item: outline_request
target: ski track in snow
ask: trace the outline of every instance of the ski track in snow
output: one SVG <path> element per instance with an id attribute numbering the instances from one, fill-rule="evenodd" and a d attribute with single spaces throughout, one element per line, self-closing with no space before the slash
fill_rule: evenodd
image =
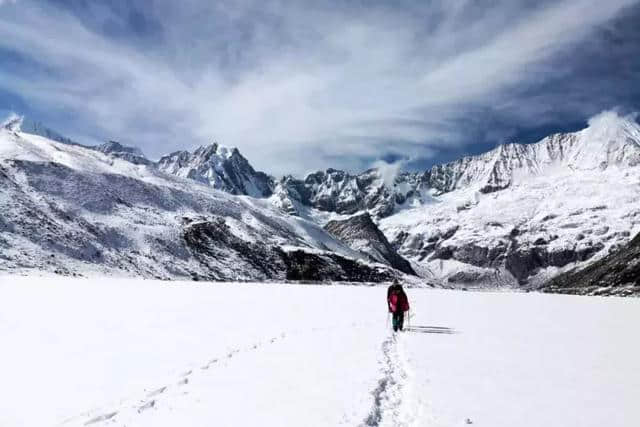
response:
<path id="1" fill-rule="evenodd" d="M 362 423 L 362 427 L 407 426 L 405 427 L 423 425 L 426 420 L 422 419 L 425 403 L 414 391 L 412 380 L 410 361 L 405 352 L 403 334 L 391 333 L 381 344 L 381 377 L 372 393 L 373 404 L 370 412 Z M 180 375 L 179 381 L 151 389 L 145 389 L 143 397 L 123 399 L 118 404 L 99 410 L 90 411 L 64 421 L 61 425 L 82 425 L 115 424 L 119 415 L 133 412 L 140 414 L 147 410 L 157 408 L 163 397 L 169 399 L 172 393 L 189 394 L 184 388 L 192 375 L 202 375 L 214 367 L 220 367 L 230 362 L 237 353 L 255 351 L 266 345 L 274 344 L 290 335 L 304 333 L 299 329 L 288 334 L 284 332 L 262 341 L 256 342 L 247 346 L 232 349 L 220 356 L 212 358 L 197 369 L 190 369 Z M 326 327 L 316 327 L 307 331 L 315 332 L 332 330 L 343 325 L 334 325 Z M 370 322 L 351 325 L 357 327 L 363 327 Z"/>
<path id="2" fill-rule="evenodd" d="M 293 336 L 305 332 L 301 330 L 295 330 L 288 333 L 283 332 L 263 341 L 256 342 L 247 346 L 239 347 L 232 349 L 220 356 L 209 359 L 206 363 L 200 365 L 198 370 L 191 369 L 181 374 L 177 382 L 149 389 L 145 389 L 142 397 L 132 398 L 124 398 L 112 405 L 99 409 L 91 410 L 63 421 L 59 426 L 82 426 L 107 424 L 112 425 L 118 422 L 118 415 L 124 416 L 134 412 L 140 414 L 147 410 L 156 408 L 162 403 L 161 398 L 169 398 L 173 395 L 190 393 L 183 387 L 189 384 L 189 379 L 194 375 L 203 375 L 213 367 L 219 367 L 231 362 L 234 356 L 242 352 L 251 352 L 267 345 L 275 344 L 288 336 Z M 306 330 L 308 332 L 328 331 L 345 326 L 338 324 L 325 327 L 316 327 Z M 352 327 L 365 327 L 372 322 L 352 323 Z"/>
<path id="3" fill-rule="evenodd" d="M 390 426 L 405 426 L 424 425 L 418 422 L 423 409 L 423 404 L 420 398 L 415 394 L 412 383 L 410 362 L 406 356 L 404 349 L 404 337 L 394 332 L 382 342 L 382 376 L 379 380 L 377 386 L 372 392 L 374 402 L 371 411 L 361 426 L 369 427 Z"/>
<path id="4" fill-rule="evenodd" d="M 169 384 L 154 388 L 151 391 L 145 390 L 144 397 L 140 397 L 132 399 L 122 399 L 119 404 L 113 405 L 119 407 L 108 410 L 93 410 L 67 420 L 59 424 L 64 426 L 71 425 L 95 425 L 99 423 L 107 422 L 111 423 L 116 422 L 117 415 L 123 412 L 134 412 L 141 413 L 149 409 L 156 408 L 161 397 L 170 395 L 172 391 L 179 391 L 184 394 L 188 394 L 187 391 L 176 390 L 180 387 L 189 384 L 189 379 L 192 375 L 196 375 L 192 369 L 190 369 L 180 375 L 178 381 L 173 384 Z M 287 333 L 284 332 L 273 336 L 265 341 L 256 342 L 248 346 L 235 348 L 230 350 L 222 356 L 212 358 L 205 363 L 200 365 L 200 369 L 201 373 L 206 371 L 215 366 L 220 366 L 231 361 L 234 356 L 241 352 L 253 351 L 258 349 L 267 344 L 274 344 L 286 337 Z M 312 331 L 320 330 L 320 328 L 314 328 Z"/>

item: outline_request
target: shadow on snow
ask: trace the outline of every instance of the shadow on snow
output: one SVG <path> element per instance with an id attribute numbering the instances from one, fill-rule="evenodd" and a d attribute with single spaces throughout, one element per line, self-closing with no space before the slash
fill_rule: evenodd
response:
<path id="1" fill-rule="evenodd" d="M 409 332 L 414 332 L 434 334 L 454 334 L 459 333 L 454 329 L 446 327 L 430 326 L 410 325 L 412 326 L 404 328 L 404 331 Z"/>

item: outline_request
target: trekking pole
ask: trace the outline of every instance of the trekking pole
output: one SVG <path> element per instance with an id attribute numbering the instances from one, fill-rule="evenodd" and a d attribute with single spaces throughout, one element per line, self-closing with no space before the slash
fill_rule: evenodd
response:
<path id="1" fill-rule="evenodd" d="M 390 312 L 388 312 L 387 319 L 386 328 L 389 329 L 390 317 Z"/>

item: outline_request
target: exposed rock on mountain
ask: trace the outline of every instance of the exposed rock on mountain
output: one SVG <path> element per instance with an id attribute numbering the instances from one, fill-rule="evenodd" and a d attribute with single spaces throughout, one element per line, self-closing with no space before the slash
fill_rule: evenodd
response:
<path id="1" fill-rule="evenodd" d="M 133 256 L 130 271 L 166 277 L 194 274 L 212 278 L 305 276 L 316 277 L 324 270 L 331 277 L 374 277 L 363 267 L 354 269 L 339 260 L 366 257 L 409 274 L 415 271 L 427 281 L 467 287 L 508 286 L 535 288 L 557 274 L 600 260 L 640 230 L 640 208 L 636 207 L 640 189 L 640 125 L 607 112 L 591 120 L 588 128 L 578 132 L 552 135 L 532 145 L 506 144 L 486 153 L 435 166 L 423 173 L 402 173 L 390 178 L 375 168 L 356 175 L 332 169 L 310 174 L 303 179 L 287 176 L 278 180 L 256 171 L 238 151 L 213 144 L 192 152 L 180 151 L 164 157 L 157 163 L 148 162 L 139 150 L 112 141 L 97 147 L 82 147 L 62 137 L 63 144 L 23 132 L 23 120 L 15 117 L 2 126 L 1 165 L 0 186 L 3 196 L 0 244 L 8 248 L 6 268 L 20 268 L 47 259 L 45 264 L 80 272 L 76 260 L 109 270 L 123 268 L 118 247 L 144 247 L 151 252 L 135 250 L 172 260 L 170 268 L 153 258 Z M 301 267 L 312 260 L 331 269 Z M 266 202 L 245 197 L 236 199 L 224 193 L 270 199 Z M 41 240 L 57 248 L 54 252 L 42 251 Z M 340 243 L 320 228 L 322 224 L 346 244 Z M 36 257 L 27 257 L 32 244 L 40 248 Z M 95 155 L 97 149 L 112 158 Z M 35 126 L 33 132 L 49 135 Z M 74 262 L 62 262 L 63 255 Z"/>
<path id="2" fill-rule="evenodd" d="M 223 218 L 215 218 L 207 221 L 195 221 L 187 220 L 183 235 L 189 251 L 204 267 L 218 263 L 225 263 L 225 269 L 231 271 L 238 277 L 261 277 L 267 279 L 314 281 L 341 281 L 374 282 L 391 280 L 398 275 L 387 269 L 371 265 L 333 253 L 301 250 L 303 249 L 286 250 L 276 246 L 269 246 L 253 241 L 247 241 L 233 234 Z M 199 276 L 194 273 L 192 278 L 201 279 L 216 279 L 215 276 Z"/>
<path id="3" fill-rule="evenodd" d="M 500 285 L 535 287 L 560 272 L 605 256 L 610 249 L 628 242 L 630 233 L 640 231 L 640 211 L 637 206 L 640 189 L 640 128 L 635 122 L 606 114 L 591 121 L 589 128 L 575 133 L 554 135 L 527 146 L 513 144 L 499 147 L 491 152 L 433 168 L 427 174 L 433 197 L 429 203 L 415 209 L 404 210 L 381 220 L 379 226 L 401 255 L 420 264 L 424 275 L 452 283 L 492 286 Z"/>
<path id="4" fill-rule="evenodd" d="M 573 270 L 557 276 L 545 284 L 541 289 L 546 292 L 578 294 L 583 295 L 599 295 L 640 296 L 640 233 L 630 243 L 614 251 L 607 256 L 582 269 Z"/>
<path id="5" fill-rule="evenodd" d="M 304 180 L 296 179 L 290 176 L 285 177 L 280 181 L 283 191 L 279 199 L 280 204 L 290 206 L 296 202 L 304 206 L 312 207 L 318 210 L 348 215 L 365 211 L 377 218 L 385 217 L 394 213 L 398 205 L 404 205 L 423 204 L 423 198 L 430 199 L 424 192 L 426 189 L 424 175 L 409 173 L 399 174 L 394 183 L 390 186 L 385 183 L 379 171 L 373 168 L 357 175 L 353 175 L 343 171 L 331 169 L 325 171 L 320 171 L 307 175 Z"/>
<path id="6" fill-rule="evenodd" d="M 301 250 L 287 251 L 277 250 L 286 266 L 286 280 L 318 281 L 336 281 L 359 282 L 377 282 L 390 281 L 397 277 L 396 273 L 391 270 L 374 265 L 368 265 L 360 261 L 344 257 L 334 253 L 315 253 Z"/>
<path id="7" fill-rule="evenodd" d="M 473 186 L 483 193 L 488 193 L 508 188 L 517 176 L 529 176 L 543 174 L 552 168 L 560 168 L 574 171 L 599 169 L 604 170 L 613 166 L 634 166 L 640 163 L 640 132 L 637 124 L 615 116 L 607 115 L 594 120 L 590 127 L 578 132 L 567 134 L 555 134 L 533 144 L 510 144 L 502 145 L 493 150 L 478 156 L 467 157 L 447 164 L 434 166 L 428 173 L 429 186 L 440 193 L 444 193 Z"/>
<path id="8" fill-rule="evenodd" d="M 92 148 L 97 151 L 128 161 L 135 164 L 151 165 L 153 163 L 146 158 L 141 150 L 135 147 L 126 146 L 116 141 L 109 141 L 103 144 Z"/>
<path id="9" fill-rule="evenodd" d="M 415 275 L 415 272 L 408 261 L 401 257 L 390 244 L 385 236 L 372 220 L 368 213 L 364 213 L 344 220 L 334 220 L 327 223 L 324 228 L 335 237 L 349 245 L 353 249 L 361 252 L 367 255 L 374 261 L 388 264 L 394 268 L 408 274 Z"/>
<path id="10" fill-rule="evenodd" d="M 328 276 L 350 280 L 369 280 L 396 277 L 399 273 L 383 265 L 372 265 L 360 259 L 361 255 L 335 239 L 320 227 L 304 219 L 283 215 L 276 209 L 250 198 L 239 198 L 192 181 L 158 172 L 155 167 L 136 165 L 124 160 L 96 155 L 94 150 L 55 142 L 39 136 L 0 129 L 0 270 L 13 272 L 44 271 L 66 274 L 118 274 L 171 279 L 188 278 L 219 280 L 249 280 L 282 279 L 289 277 L 317 278 L 319 274 L 297 265 L 299 259 L 320 263 Z"/>
<path id="11" fill-rule="evenodd" d="M 264 173 L 255 171 L 249 163 L 236 148 L 230 149 L 216 143 L 206 146 L 199 147 L 193 154 L 187 151 L 178 151 L 161 158 L 157 164 L 158 170 L 178 176 L 195 180 L 209 185 L 214 188 L 236 195 L 248 195 L 254 197 L 269 197 L 273 191 L 273 179 Z"/>
<path id="12" fill-rule="evenodd" d="M 286 178 L 283 182 L 291 198 L 316 209 L 344 214 L 352 214 L 366 210 L 378 218 L 390 216 L 402 208 L 419 206 L 432 201 L 432 197 L 459 190 L 473 189 L 481 194 L 485 194 L 507 189 L 519 180 L 561 171 L 576 173 L 592 170 L 606 170 L 612 167 L 632 167 L 640 164 L 640 127 L 634 122 L 611 113 L 605 113 L 591 120 L 589 128 L 573 133 L 552 135 L 534 144 L 505 144 L 481 155 L 465 157 L 450 163 L 434 166 L 423 173 L 402 173 L 395 178 L 392 185 L 385 185 L 378 170 L 369 170 L 357 175 L 352 175 L 342 171 L 331 169 L 310 174 L 303 180 Z"/>

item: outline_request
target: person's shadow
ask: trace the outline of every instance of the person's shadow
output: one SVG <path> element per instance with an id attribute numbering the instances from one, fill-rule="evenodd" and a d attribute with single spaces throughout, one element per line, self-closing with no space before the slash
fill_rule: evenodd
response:
<path id="1" fill-rule="evenodd" d="M 412 326 L 404 328 L 404 331 L 424 333 L 433 334 L 454 334 L 459 333 L 454 329 L 446 327 L 430 326 L 410 325 Z"/>

